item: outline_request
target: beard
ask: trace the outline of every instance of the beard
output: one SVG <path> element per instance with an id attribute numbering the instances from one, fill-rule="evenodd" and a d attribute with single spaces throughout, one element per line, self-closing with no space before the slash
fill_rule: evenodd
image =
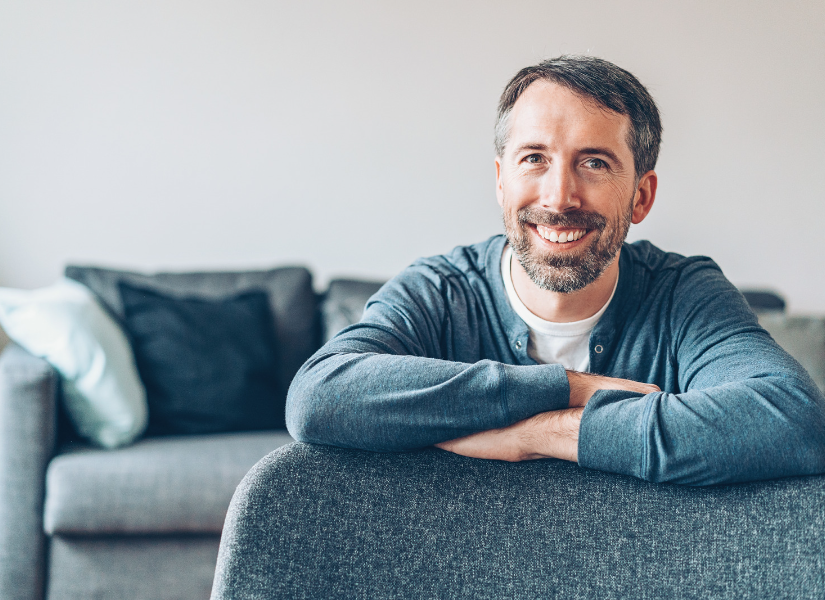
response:
<path id="1" fill-rule="evenodd" d="M 514 215 L 504 210 L 503 217 L 506 235 L 513 252 L 534 284 L 543 290 L 564 293 L 570 293 L 582 289 L 597 279 L 614 261 L 628 233 L 632 218 L 633 204 L 632 197 L 626 211 L 612 224 L 602 215 L 591 211 L 577 210 L 559 213 L 533 207 L 524 207 Z M 586 229 L 591 238 L 587 245 L 568 252 L 547 254 L 541 253 L 528 229 L 537 224 L 560 227 Z"/>

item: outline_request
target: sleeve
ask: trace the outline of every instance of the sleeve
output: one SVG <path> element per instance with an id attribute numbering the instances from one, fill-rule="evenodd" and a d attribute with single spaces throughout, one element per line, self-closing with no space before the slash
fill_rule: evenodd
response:
<path id="1" fill-rule="evenodd" d="M 342 331 L 306 362 L 294 378 L 287 397 L 286 420 L 290 434 L 298 441 L 377 451 L 408 451 L 480 431 L 506 426 L 538 413 L 568 407 L 569 387 L 564 368 L 559 365 L 514 366 L 486 358 L 473 363 L 450 360 L 450 339 L 458 334 L 453 328 L 454 317 L 472 310 L 478 304 L 466 294 L 449 286 L 446 278 L 425 267 L 411 267 L 382 288 L 368 304 L 361 322 Z"/>
<path id="2" fill-rule="evenodd" d="M 802 367 L 762 329 L 742 296 L 710 260 L 687 267 L 674 289 L 669 315 L 671 336 L 668 344 L 678 371 L 680 393 L 659 392 L 640 397 L 629 392 L 603 391 L 594 394 L 583 413 L 579 441 L 579 463 L 586 467 L 632 475 L 648 481 L 707 485 L 825 473 L 825 398 Z"/>

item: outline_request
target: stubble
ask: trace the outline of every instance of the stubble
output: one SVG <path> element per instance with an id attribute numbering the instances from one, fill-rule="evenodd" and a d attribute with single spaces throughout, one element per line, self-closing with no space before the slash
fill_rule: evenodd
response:
<path id="1" fill-rule="evenodd" d="M 632 218 L 633 204 L 631 199 L 628 208 L 616 223 L 612 224 L 602 215 L 591 211 L 575 210 L 559 213 L 530 206 L 520 209 L 514 217 L 504 209 L 503 216 L 506 235 L 513 252 L 530 278 L 540 289 L 562 293 L 570 293 L 582 289 L 597 279 L 614 261 L 628 233 Z M 592 230 L 591 239 L 587 246 L 565 253 L 543 253 L 536 246 L 528 229 L 532 225 L 539 224 L 551 226 Z"/>

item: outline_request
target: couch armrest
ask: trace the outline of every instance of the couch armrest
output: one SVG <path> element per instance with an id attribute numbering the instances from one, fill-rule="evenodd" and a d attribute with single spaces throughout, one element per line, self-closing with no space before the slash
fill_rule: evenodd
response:
<path id="1" fill-rule="evenodd" d="M 42 521 L 46 467 L 54 452 L 56 433 L 56 402 L 57 374 L 47 362 L 33 356 L 15 344 L 10 344 L 0 351 L 0 598 L 33 600 L 43 598 L 45 575 L 45 543 Z"/>
<path id="2" fill-rule="evenodd" d="M 433 449 L 401 454 L 363 452 L 296 443 L 275 451 L 257 463 L 237 488 L 223 530 L 212 600 L 259 598 L 633 598 L 825 598 L 825 475 L 706 488 L 649 483 L 628 477 L 584 469 L 564 461 L 542 460 L 511 463 L 471 459 Z"/>

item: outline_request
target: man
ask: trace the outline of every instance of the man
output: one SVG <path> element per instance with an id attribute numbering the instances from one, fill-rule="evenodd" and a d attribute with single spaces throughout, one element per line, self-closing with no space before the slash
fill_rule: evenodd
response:
<path id="1" fill-rule="evenodd" d="M 647 242 L 623 244 L 631 223 L 640 223 L 653 207 L 657 186 L 655 167 L 661 135 L 658 111 L 648 92 L 633 75 L 607 61 L 591 57 L 563 56 L 520 71 L 506 87 L 499 104 L 496 138 L 497 193 L 507 235 L 416 262 L 382 288 L 368 303 L 361 323 L 346 329 L 322 348 L 303 367 L 290 387 L 286 423 L 297 440 L 379 451 L 402 451 L 431 446 L 472 457 L 513 461 L 547 457 L 576 461 L 583 466 L 659 481 L 701 485 L 825 472 L 825 400 L 804 370 L 761 329 L 745 301 L 710 259 L 665 253 Z"/>

